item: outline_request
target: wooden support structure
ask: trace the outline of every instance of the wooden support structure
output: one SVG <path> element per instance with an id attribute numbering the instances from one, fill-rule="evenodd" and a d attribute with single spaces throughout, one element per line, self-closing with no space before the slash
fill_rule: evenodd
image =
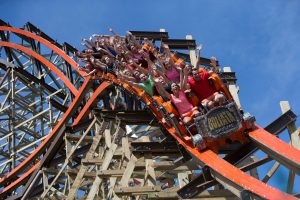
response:
<path id="1" fill-rule="evenodd" d="M 193 159 L 189 161 L 178 161 L 183 155 L 178 145 L 171 140 L 161 140 L 158 138 L 165 138 L 160 128 L 153 125 L 142 124 L 131 126 L 132 130 L 128 135 L 125 130 L 126 122 L 126 114 L 122 114 L 123 116 L 121 121 L 111 116 L 118 116 L 118 114 L 109 113 L 101 114 L 101 111 L 97 111 L 97 122 L 95 125 L 95 136 L 85 134 L 83 138 L 81 134 L 73 133 L 68 133 L 65 135 L 66 143 L 65 147 L 67 158 L 67 163 L 63 161 L 61 167 L 57 168 L 54 166 L 42 169 L 45 192 L 47 190 L 47 197 L 53 197 L 70 199 L 122 199 L 134 196 L 137 199 L 178 199 L 178 195 L 177 191 L 192 181 L 201 171 L 208 180 L 199 185 L 207 189 L 213 186 L 213 190 L 204 190 L 200 193 L 197 193 L 189 199 L 199 199 L 203 198 L 210 199 L 233 199 L 242 198 L 244 194 L 243 190 L 230 183 L 223 177 L 197 165 L 197 161 Z M 271 160 L 269 157 L 259 160 L 254 155 L 239 163 L 240 170 L 249 171 L 253 177 L 258 178 L 257 167 Z M 86 145 L 90 142 L 89 150 L 82 154 L 76 155 L 74 148 L 78 148 L 78 144 Z M 280 165 L 279 162 L 275 164 L 268 174 L 263 177 L 262 181 L 267 182 L 274 174 Z M 54 184 L 69 185 L 68 187 L 54 188 Z M 232 150 L 228 149 L 228 151 L 235 151 L 234 147 Z M 75 159 L 81 157 L 80 161 Z M 131 124 L 132 120 L 127 121 Z"/>
<path id="2" fill-rule="evenodd" d="M 188 49 L 190 57 L 190 61 L 193 66 L 196 66 L 197 59 L 196 56 L 195 47 L 191 46 L 189 46 Z M 188 40 L 192 40 L 192 36 L 191 35 L 187 35 L 186 38 Z"/>
<path id="3" fill-rule="evenodd" d="M 235 85 L 235 81 L 233 80 L 229 80 L 228 83 L 228 88 L 234 100 L 240 109 L 241 107 L 242 109 L 241 104 L 238 96 L 239 88 Z M 225 67 L 223 68 L 224 72 L 231 72 L 231 68 L 229 67 Z"/>
<path id="4" fill-rule="evenodd" d="M 94 138 L 93 136 L 93 142 L 90 148 L 85 157 L 86 160 L 91 159 L 93 158 L 96 151 L 98 144 L 99 146 L 100 141 L 103 136 L 103 130 L 105 130 L 107 123 L 103 122 L 100 127 L 97 123 L 95 126 L 96 133 Z M 76 195 L 78 189 L 83 179 L 83 177 L 88 168 L 88 166 L 83 163 L 82 164 L 73 183 L 67 198 L 69 200 L 74 199 Z"/>
<path id="5" fill-rule="evenodd" d="M 65 138 L 66 142 L 67 159 L 69 164 L 65 164 L 60 168 L 53 167 L 43 168 L 44 180 L 46 185 L 44 186 L 48 196 L 55 195 L 59 198 L 65 197 L 70 200 L 79 198 L 90 199 L 105 199 L 109 198 L 116 199 L 120 199 L 127 196 L 133 196 L 153 199 L 155 195 L 162 196 L 167 196 L 168 190 L 172 189 L 174 195 L 179 186 L 175 184 L 177 177 L 182 177 L 180 185 L 188 183 L 193 171 L 198 169 L 195 164 L 192 166 L 188 163 L 183 162 L 180 164 L 175 162 L 180 154 L 179 150 L 175 150 L 171 142 L 165 142 L 161 144 L 169 145 L 166 151 L 158 150 L 162 147 L 156 138 L 158 133 L 150 130 L 155 130 L 155 127 L 141 125 L 135 129 L 135 134 L 140 135 L 138 138 L 126 137 L 122 137 L 118 144 L 114 143 L 112 139 L 114 134 L 107 128 L 103 128 L 108 125 L 95 123 L 95 136 L 92 137 L 87 135 L 81 137 L 68 133 Z M 78 155 L 74 154 L 74 148 L 79 141 L 83 144 L 87 142 L 92 142 L 91 146 L 82 158 L 78 166 L 72 166 L 69 162 L 71 157 L 76 158 Z M 63 190 L 51 189 L 55 183 L 66 184 L 70 185 Z M 49 181 L 54 174 L 57 178 L 53 180 Z M 122 124 L 115 121 L 115 126 L 119 126 Z M 116 127 L 115 132 L 118 132 L 120 127 Z M 84 196 L 77 196 L 80 192 Z M 155 137 L 150 136 L 152 133 L 156 135 Z M 145 136 L 143 133 L 149 133 Z M 148 147 L 152 148 L 147 150 Z"/>
<path id="6" fill-rule="evenodd" d="M 295 122 L 290 124 L 287 127 L 289 133 L 291 144 L 294 147 L 300 150 L 300 142 L 299 133 L 299 129 L 297 129 Z M 295 173 L 292 169 L 289 173 L 288 183 L 287 188 L 287 192 L 291 194 L 293 193 L 294 184 L 295 174 Z M 291 109 L 289 104 L 288 101 L 281 101 L 280 104 L 282 113 L 284 113 L 290 110 Z"/>

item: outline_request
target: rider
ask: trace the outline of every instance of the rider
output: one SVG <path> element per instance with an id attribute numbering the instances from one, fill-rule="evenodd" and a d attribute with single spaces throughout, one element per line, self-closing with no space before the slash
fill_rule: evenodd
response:
<path id="1" fill-rule="evenodd" d="M 213 73 L 217 72 L 216 62 L 216 58 L 215 60 L 212 56 L 211 61 L 212 70 L 208 71 L 201 71 L 197 68 L 200 64 L 200 51 L 202 47 L 202 45 L 201 45 L 197 48 L 198 50 L 198 57 L 196 66 L 197 67 L 192 69 L 192 75 L 188 80 L 188 88 L 190 88 L 197 95 L 203 107 L 210 109 L 214 107 L 215 103 L 222 104 L 225 100 L 225 96 L 214 89 L 211 84 L 210 84 L 208 79 Z"/>
<path id="2" fill-rule="evenodd" d="M 159 90 L 164 93 L 164 96 L 171 100 L 172 103 L 174 104 L 178 111 L 180 115 L 183 119 L 183 123 L 187 125 L 191 124 L 194 115 L 199 113 L 198 109 L 191 104 L 186 96 L 185 91 L 184 93 L 186 86 L 186 82 L 187 76 L 184 75 L 188 73 L 188 67 L 185 67 L 180 73 L 180 84 L 174 83 L 174 81 L 171 85 L 171 93 L 167 92 L 161 84 L 159 83 L 156 84 L 158 90 Z"/>

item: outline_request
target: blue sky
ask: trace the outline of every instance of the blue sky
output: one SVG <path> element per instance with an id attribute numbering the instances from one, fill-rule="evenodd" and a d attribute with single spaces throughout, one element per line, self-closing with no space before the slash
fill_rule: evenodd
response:
<path id="1" fill-rule="evenodd" d="M 299 90 L 300 82 L 299 76 L 300 72 L 300 25 L 300 0 L 254 0 L 250 1 L 242 0 L 187 0 L 183 1 L 175 0 L 155 0 L 149 1 L 127 0 L 87 0 L 83 1 L 67 0 L 41 0 L 37 1 L 31 0 L 1 0 L 0 7 L 0 18 L 19 28 L 29 21 L 37 26 L 50 36 L 60 42 L 65 41 L 80 49 L 81 37 L 88 37 L 94 33 L 108 34 L 107 27 L 112 27 L 115 31 L 123 35 L 128 30 L 142 30 L 157 31 L 161 28 L 165 28 L 169 33 L 170 38 L 183 39 L 186 35 L 191 34 L 198 44 L 203 43 L 202 57 L 216 56 L 222 66 L 231 66 L 236 73 L 238 78 L 237 84 L 240 88 L 240 98 L 243 108 L 256 116 L 258 124 L 265 126 L 281 114 L 279 101 L 288 100 L 296 114 L 300 114 L 300 94 Z"/>

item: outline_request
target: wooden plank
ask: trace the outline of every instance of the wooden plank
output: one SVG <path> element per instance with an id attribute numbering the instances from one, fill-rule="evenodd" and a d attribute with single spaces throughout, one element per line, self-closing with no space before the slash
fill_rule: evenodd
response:
<path id="1" fill-rule="evenodd" d="M 150 192 L 157 192 L 161 191 L 161 187 L 159 186 L 145 186 L 141 187 L 118 187 L 114 189 L 116 190 L 114 190 L 116 194 L 122 195 L 137 194 L 135 195 L 142 194 L 148 194 Z"/>
<path id="2" fill-rule="evenodd" d="M 300 149 L 300 143 L 299 134 L 298 130 L 299 131 L 296 127 L 296 126 L 295 122 L 292 123 L 287 126 L 287 127 L 289 134 L 292 146 L 298 149 Z M 287 189 L 287 193 L 288 193 L 292 194 L 293 192 L 295 176 L 295 171 L 291 170 L 290 169 L 289 173 Z M 288 111 L 292 109 L 291 108 L 288 101 L 280 101 L 280 104 L 281 110 L 283 114 Z"/>
<path id="3" fill-rule="evenodd" d="M 71 151 L 72 147 L 72 145 L 71 141 L 70 141 L 65 137 L 67 136 L 64 136 L 65 142 L 66 155 L 69 155 Z M 72 162 L 72 156 L 70 159 L 70 162 Z"/>
<path id="4" fill-rule="evenodd" d="M 111 177 L 109 178 L 110 184 L 110 189 L 108 194 L 107 197 L 109 199 L 113 196 L 114 192 L 114 189 L 117 181 L 117 177 Z"/>
<path id="5" fill-rule="evenodd" d="M 144 154 L 145 163 L 145 167 L 146 171 L 144 179 L 147 183 L 150 186 L 154 186 L 156 181 L 156 178 L 153 166 L 152 154 L 151 153 L 148 153 Z M 141 142 L 150 142 L 150 140 L 149 136 L 142 136 L 140 139 Z M 147 130 L 151 128 L 151 126 L 149 126 L 145 129 Z"/>
<path id="6" fill-rule="evenodd" d="M 196 66 L 197 59 L 196 56 L 195 48 L 190 46 L 188 48 L 190 57 L 190 61 L 193 66 Z M 193 39 L 192 36 L 193 35 L 187 35 L 186 38 L 187 40 L 191 40 Z"/>
<path id="7" fill-rule="evenodd" d="M 206 199 L 223 200 L 234 199 L 238 199 L 232 192 L 226 189 L 221 189 L 223 190 L 207 190 L 200 193 L 191 199 L 195 200 L 196 199 Z M 148 195 L 148 199 L 178 199 L 178 195 L 176 191 L 180 188 L 177 187 L 172 187 L 174 188 L 167 189 L 163 191 L 159 192 L 149 193 Z"/>
<path id="8" fill-rule="evenodd" d="M 238 165 L 236 165 L 240 168 L 246 165 L 248 165 L 254 162 L 257 162 L 258 160 L 255 156 L 251 156 L 247 158 Z M 258 171 L 257 168 L 254 168 L 250 170 L 250 175 L 258 179 L 259 179 Z"/>
<path id="9" fill-rule="evenodd" d="M 68 133 L 66 135 L 66 139 L 70 141 L 78 141 L 81 137 L 81 135 L 76 135 Z M 92 136 L 86 136 L 83 141 L 83 142 L 87 142 L 88 143 L 93 142 L 93 138 L 95 137 Z"/>
<path id="10" fill-rule="evenodd" d="M 262 182 L 267 183 L 268 181 L 274 174 L 277 170 L 279 168 L 280 164 L 279 162 L 275 162 L 274 164 L 267 174 L 262 180 Z"/>
<path id="11" fill-rule="evenodd" d="M 113 200 L 121 200 L 118 196 L 114 195 Z"/>
<path id="12" fill-rule="evenodd" d="M 66 169 L 61 173 L 66 174 L 68 174 L 73 177 L 78 175 L 79 173 L 83 173 L 79 171 L 81 170 L 73 169 Z M 95 172 L 90 172 L 86 171 L 82 176 L 85 178 L 90 178 L 94 179 L 96 177 L 97 173 Z M 54 175 L 58 173 L 61 170 L 59 169 L 51 168 L 47 168 L 43 170 L 45 172 L 49 174 L 54 174 Z"/>
<path id="13" fill-rule="evenodd" d="M 109 148 L 110 148 L 112 143 L 111 142 L 111 133 L 110 129 L 106 129 L 104 133 L 105 141 L 106 146 Z"/>
<path id="14" fill-rule="evenodd" d="M 49 186 L 47 190 L 45 190 L 42 194 L 41 196 L 43 199 L 52 187 L 53 185 L 60 176 L 62 172 L 63 172 L 65 167 L 68 165 L 69 161 L 69 160 L 75 151 L 79 146 L 83 140 L 84 137 L 88 134 L 90 130 L 94 125 L 96 121 L 96 119 L 93 120 L 93 121 L 87 129 L 83 134 L 81 138 L 76 144 L 77 145 L 73 146 L 70 152 L 66 157 L 65 161 L 60 170 L 55 177 Z"/>
<path id="15" fill-rule="evenodd" d="M 181 188 L 187 184 L 188 182 L 189 184 L 189 178 L 187 173 L 185 172 L 180 172 L 182 173 L 178 173 L 178 177 L 179 187 Z"/>
<path id="16" fill-rule="evenodd" d="M 105 156 L 104 161 L 101 167 L 101 170 L 106 170 L 108 168 L 111 161 L 113 157 L 113 155 L 117 148 L 117 145 L 113 143 L 112 145 L 111 143 L 110 149 L 106 152 Z M 87 197 L 87 200 L 93 200 L 97 192 L 102 181 L 102 177 L 101 179 L 99 176 L 97 176 L 94 181 L 89 193 Z"/>
<path id="17" fill-rule="evenodd" d="M 300 150 L 300 143 L 299 132 L 299 128 L 298 130 L 294 121 L 293 123 L 291 123 L 287 126 L 288 132 L 289 132 L 292 146 L 294 146 L 296 148 Z M 291 109 L 291 108 L 288 101 L 280 101 L 280 106 L 283 114 Z"/>
<path id="18" fill-rule="evenodd" d="M 42 171 L 43 181 L 44 190 L 46 190 L 48 188 L 49 184 L 47 173 L 46 175 L 43 169 Z"/>
<path id="19" fill-rule="evenodd" d="M 95 126 L 96 132 L 96 136 L 94 136 L 92 145 L 86 155 L 85 159 L 89 159 L 93 158 L 95 152 L 99 144 L 102 137 L 103 131 L 104 130 L 105 132 L 105 126 L 106 128 L 107 124 L 108 123 L 104 122 L 99 126 L 97 122 Z M 67 200 L 71 200 L 75 198 L 78 190 L 85 174 L 88 168 L 89 167 L 83 164 L 82 164 L 78 173 L 70 190 Z"/>
<path id="20" fill-rule="evenodd" d="M 112 170 L 99 170 L 98 172 L 90 171 L 86 171 L 82 174 L 83 178 L 91 180 L 94 180 L 96 176 L 103 178 L 117 177 L 121 177 L 121 178 L 125 175 L 123 174 L 128 174 L 128 178 L 126 179 L 129 181 L 125 181 L 125 184 L 129 182 L 132 175 L 134 174 L 135 179 L 136 178 L 140 177 L 144 179 L 145 179 L 145 177 L 146 171 L 144 170 L 132 171 L 131 173 L 127 173 L 125 170 L 127 169 L 116 169 Z M 157 177 L 157 179 L 162 179 L 169 178 L 174 179 L 176 174 L 181 172 L 185 172 L 189 168 L 182 168 L 182 170 L 178 171 L 173 171 L 175 170 L 165 172 L 167 171 L 157 171 L 155 169 L 155 177 Z M 65 174 L 71 177 L 77 177 L 78 173 L 83 173 L 79 171 L 81 170 L 73 169 L 66 169 L 62 171 L 62 174 Z M 47 168 L 43 170 L 45 173 L 53 175 L 57 174 L 60 170 L 60 169 L 51 168 Z M 121 182 L 120 180 L 120 185 L 122 185 Z M 190 173 L 191 172 L 187 173 L 189 175 Z M 127 164 L 127 166 L 131 166 L 129 165 Z M 82 185 L 83 184 L 79 185 L 82 186 Z M 126 186 L 126 184 L 123 185 Z"/>
<path id="21" fill-rule="evenodd" d="M 228 81 L 228 88 L 231 94 L 239 109 L 241 108 L 241 104 L 238 96 L 239 88 L 236 86 L 234 81 Z M 229 67 L 224 67 L 223 70 L 225 72 L 231 72 L 231 68 Z"/>
<path id="22" fill-rule="evenodd" d="M 120 185 L 124 187 L 128 186 L 128 182 L 133 172 L 135 165 L 137 161 L 137 158 L 132 154 L 129 162 L 128 163 L 123 176 L 122 177 L 120 181 Z"/>
<path id="23" fill-rule="evenodd" d="M 196 165 L 190 166 L 183 165 L 175 167 L 173 166 L 175 165 L 174 162 L 170 161 L 162 161 L 160 162 L 153 162 L 152 165 L 155 170 L 155 173 L 157 173 L 161 171 L 163 172 L 167 170 L 168 172 L 172 173 L 176 173 L 182 171 L 195 170 L 199 169 Z M 102 165 L 103 161 L 103 159 L 102 159 L 94 158 L 96 159 L 91 159 L 82 161 L 83 163 L 87 165 L 87 164 Z M 145 169 L 146 163 L 142 161 L 137 161 L 135 164 L 135 169 L 136 169 L 140 170 Z M 124 162 L 123 167 L 127 167 L 129 163 L 125 163 Z M 117 151 L 116 152 L 117 154 Z"/>
<path id="24" fill-rule="evenodd" d="M 148 153 L 144 155 L 145 157 L 145 161 L 146 167 L 145 165 L 146 171 L 145 176 L 145 180 L 149 180 L 147 182 L 149 186 L 153 186 L 156 185 L 156 177 L 155 172 L 153 167 L 153 163 L 152 154 L 150 153 Z"/>
<path id="25" fill-rule="evenodd" d="M 124 154 L 125 158 L 126 157 L 129 161 L 131 157 L 131 153 L 129 148 L 128 137 L 123 137 L 122 140 L 122 147 Z"/>
<path id="26" fill-rule="evenodd" d="M 79 170 L 75 179 L 73 183 L 67 198 L 69 200 L 74 199 L 76 196 L 78 188 L 79 190 L 80 185 L 83 180 L 83 178 L 87 176 L 86 172 L 88 168 L 89 167 L 85 165 L 81 165 L 80 170 Z"/>

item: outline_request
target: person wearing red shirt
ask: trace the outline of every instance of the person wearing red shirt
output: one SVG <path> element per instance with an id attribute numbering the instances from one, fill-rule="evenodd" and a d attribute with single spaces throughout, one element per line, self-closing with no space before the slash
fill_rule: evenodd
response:
<path id="1" fill-rule="evenodd" d="M 200 101 L 203 106 L 209 109 L 213 108 L 215 103 L 222 104 L 225 100 L 225 96 L 214 89 L 210 84 L 208 80 L 208 79 L 213 72 L 213 71 L 206 72 L 208 71 L 200 72 L 197 68 L 192 70 L 192 75 L 188 80 L 188 85 L 191 90 L 196 94 Z"/>

